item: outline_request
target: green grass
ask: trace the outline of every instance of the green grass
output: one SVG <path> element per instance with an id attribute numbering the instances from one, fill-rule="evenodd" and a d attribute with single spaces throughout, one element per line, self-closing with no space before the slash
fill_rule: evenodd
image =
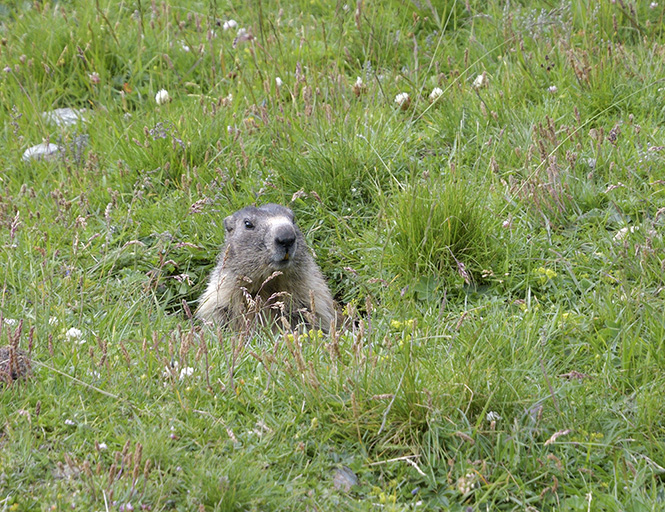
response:
<path id="1" fill-rule="evenodd" d="M 171 2 L 71 2 L 12 2 L 0 7 L 0 278 L 1 346 L 16 340 L 32 355 L 35 378 L 0 388 L 0 510 L 661 510 L 665 505 L 665 328 L 663 322 L 665 278 L 664 7 L 644 2 L 493 2 Z M 327 337 L 210 332 L 189 318 L 223 241 L 222 218 L 242 206 L 273 201 L 292 207 L 335 296 L 355 319 L 354 329 Z M 39 114 L 58 107 L 88 108 L 88 123 L 65 129 L 49 125 Z M 23 151 L 45 139 L 66 149 L 52 162 L 22 162 Z M 349 491 L 334 487 L 336 471 L 346 465 L 359 479 Z M 173 101 L 157 106 L 154 94 L 165 88 Z M 411 99 L 403 110 L 393 99 L 404 91 Z M 251 40 L 237 39 L 239 26 L 248 30 Z M 436 86 L 444 92 L 434 103 L 428 97 Z"/>

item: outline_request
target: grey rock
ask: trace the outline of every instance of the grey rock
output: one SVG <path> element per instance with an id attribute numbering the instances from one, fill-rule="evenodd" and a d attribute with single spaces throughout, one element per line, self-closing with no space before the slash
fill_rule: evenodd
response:
<path id="1" fill-rule="evenodd" d="M 335 470 L 333 478 L 333 485 L 335 489 L 340 490 L 345 492 L 349 492 L 353 486 L 358 485 L 358 478 L 352 470 L 346 466 L 341 466 Z"/>
<path id="2" fill-rule="evenodd" d="M 50 143 L 42 143 L 26 149 L 23 155 L 23 161 L 27 162 L 31 160 L 52 160 L 58 157 L 58 156 L 62 149 L 58 145 Z"/>
<path id="3" fill-rule="evenodd" d="M 87 122 L 87 109 L 58 108 L 50 111 L 43 112 L 41 115 L 44 120 L 59 127 L 67 127 L 78 123 Z"/>

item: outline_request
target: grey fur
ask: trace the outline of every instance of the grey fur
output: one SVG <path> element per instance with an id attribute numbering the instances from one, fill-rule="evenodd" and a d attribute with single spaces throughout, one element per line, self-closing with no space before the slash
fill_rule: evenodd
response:
<path id="1" fill-rule="evenodd" d="M 335 320 L 335 311 L 331 294 L 323 276 L 312 256 L 302 233 L 295 224 L 293 212 L 285 207 L 272 203 L 257 207 L 246 207 L 225 218 L 226 237 L 217 265 L 211 274 L 207 288 L 200 300 L 196 315 L 200 319 L 226 325 L 239 331 L 252 326 L 254 321 L 268 323 L 273 329 L 278 326 L 279 317 L 284 316 L 292 328 L 301 323 L 327 331 Z"/>

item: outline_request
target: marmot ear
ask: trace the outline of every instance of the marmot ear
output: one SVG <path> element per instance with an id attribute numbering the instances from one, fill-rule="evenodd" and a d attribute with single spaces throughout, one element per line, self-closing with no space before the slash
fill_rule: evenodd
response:
<path id="1" fill-rule="evenodd" d="M 226 231 L 230 233 L 234 228 L 233 217 L 233 215 L 229 216 L 228 216 L 223 220 Z"/>

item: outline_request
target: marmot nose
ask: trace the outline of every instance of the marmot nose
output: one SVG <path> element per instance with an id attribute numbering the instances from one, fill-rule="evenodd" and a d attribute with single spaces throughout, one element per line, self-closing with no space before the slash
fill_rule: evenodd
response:
<path id="1" fill-rule="evenodd" d="M 286 252 L 290 252 L 295 244 L 296 240 L 296 236 L 295 232 L 292 228 L 285 226 L 278 228 L 275 234 L 275 243 L 279 246 L 283 248 Z"/>

